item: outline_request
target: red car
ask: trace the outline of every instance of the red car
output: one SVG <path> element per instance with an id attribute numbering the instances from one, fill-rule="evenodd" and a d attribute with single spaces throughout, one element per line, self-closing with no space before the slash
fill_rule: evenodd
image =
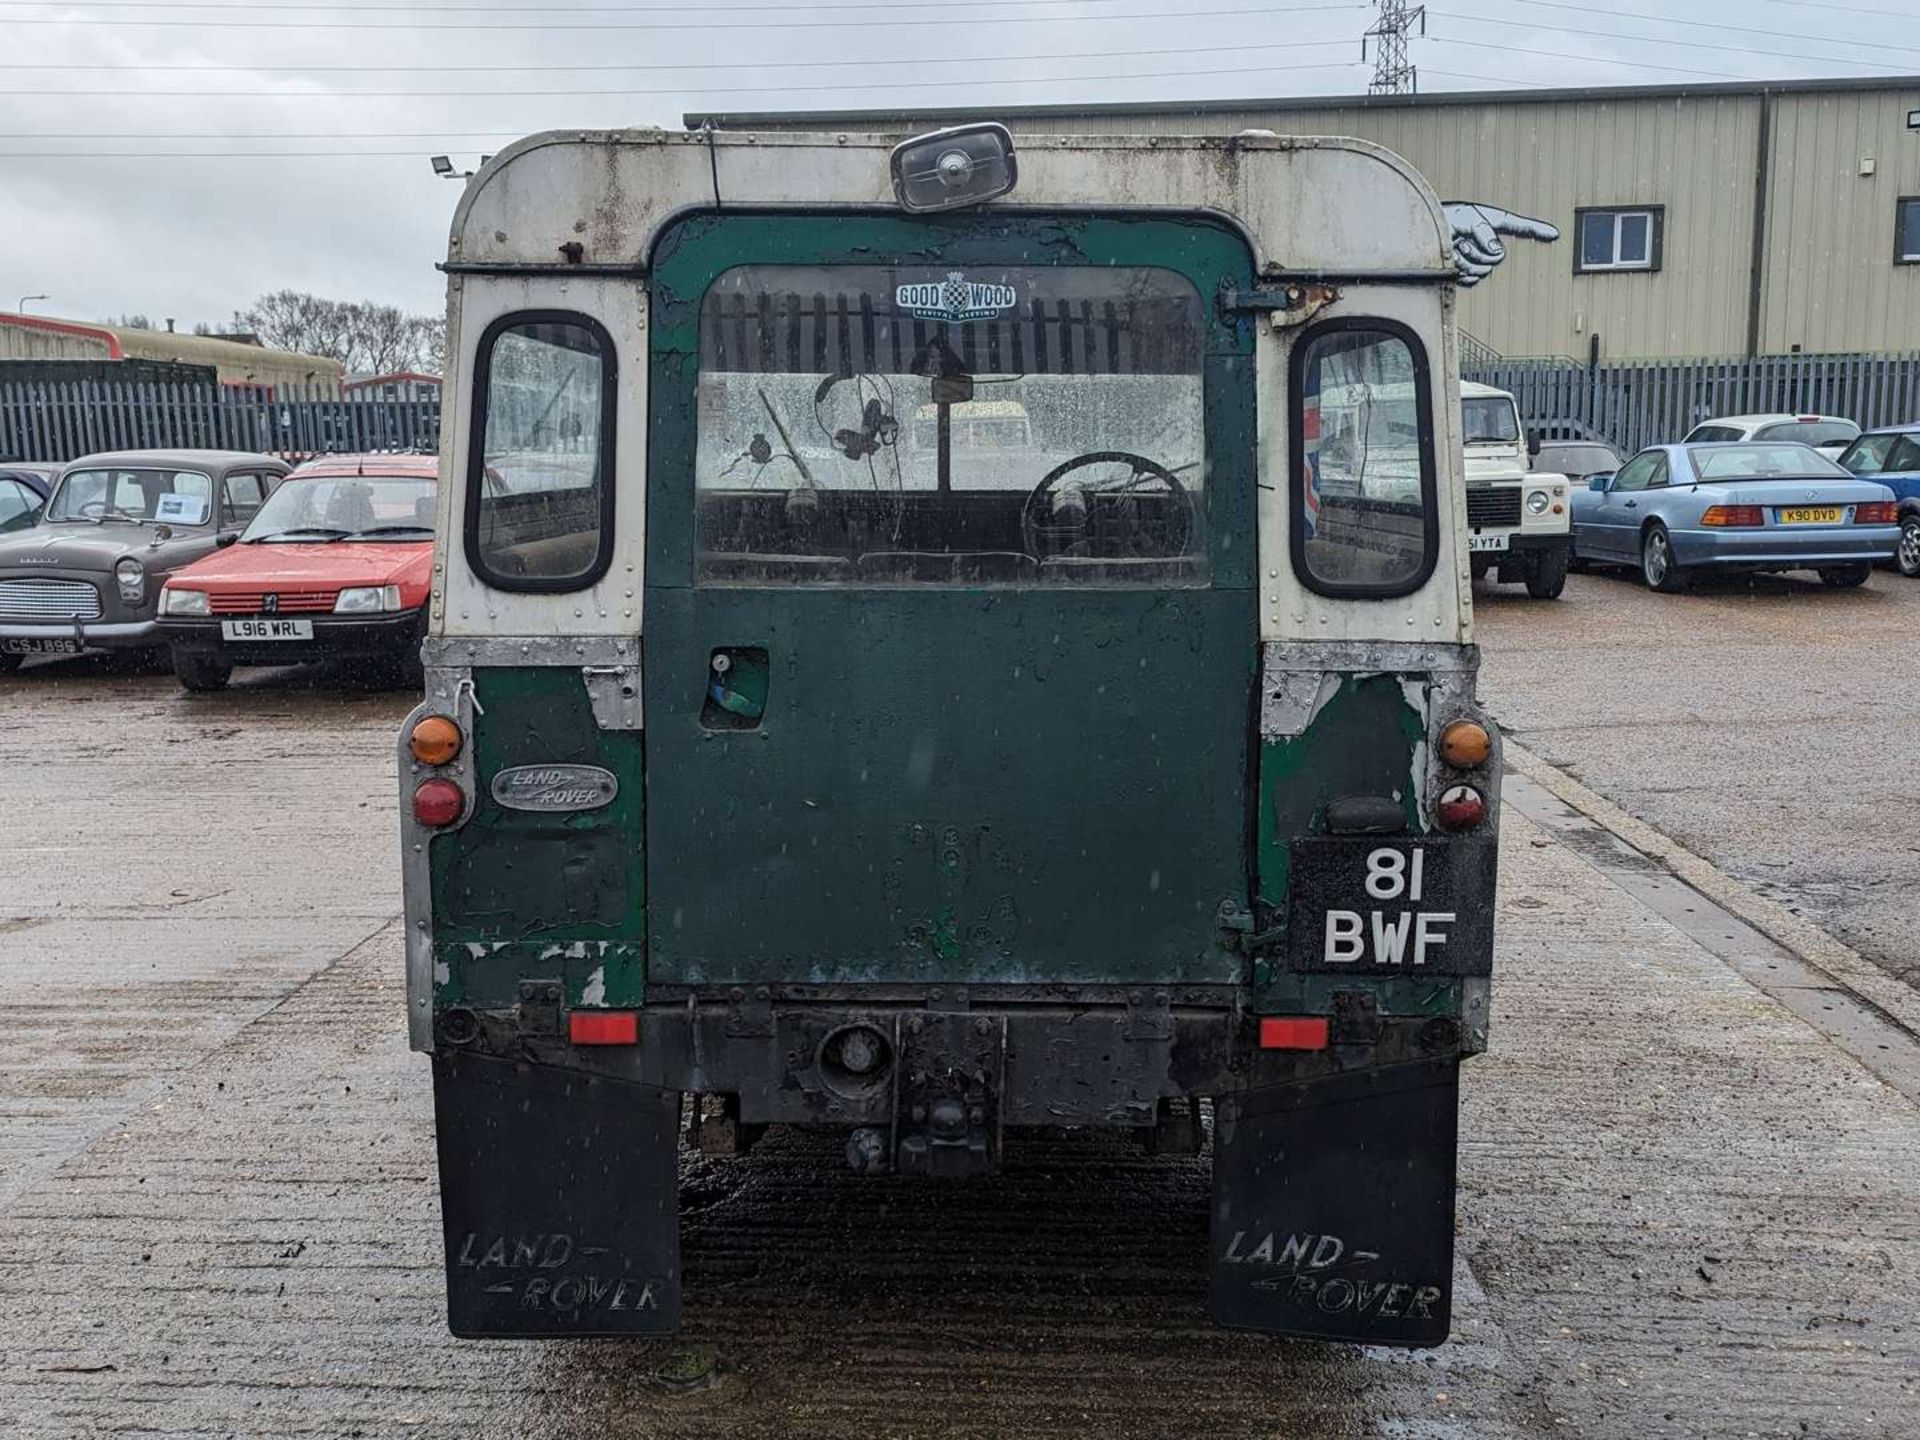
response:
<path id="1" fill-rule="evenodd" d="M 160 597 L 159 620 L 179 680 L 190 691 L 224 687 L 236 665 L 278 665 L 343 658 L 365 661 L 402 674 L 416 666 L 430 584 L 437 489 L 437 457 L 422 455 L 331 456 L 302 466 L 279 485 L 236 541 L 171 575 Z"/>

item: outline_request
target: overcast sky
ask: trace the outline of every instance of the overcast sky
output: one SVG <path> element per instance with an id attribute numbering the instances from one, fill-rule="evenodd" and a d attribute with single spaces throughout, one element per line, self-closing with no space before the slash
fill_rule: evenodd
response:
<path id="1" fill-rule="evenodd" d="M 89 320 L 129 312 L 219 323 L 264 291 L 287 287 L 429 311 L 441 305 L 436 271 L 457 186 L 433 176 L 427 157 L 449 152 L 466 165 L 518 135 L 558 126 L 676 125 L 685 111 L 1164 100 L 1358 94 L 1367 88 L 1359 37 L 1376 16 L 1374 5 L 1310 0 L 981 0 L 743 4 L 738 0 L 564 0 L 509 9 L 501 0 L 436 0 L 420 5 L 354 0 L 326 7 L 279 0 L 67 5 L 0 0 L 0 311 L 39 291 L 34 312 Z M 1429 7 L 1428 34 L 1411 42 L 1424 91 L 1920 73 L 1920 5 L 1914 0 L 1685 0 L 1458 0 Z"/>

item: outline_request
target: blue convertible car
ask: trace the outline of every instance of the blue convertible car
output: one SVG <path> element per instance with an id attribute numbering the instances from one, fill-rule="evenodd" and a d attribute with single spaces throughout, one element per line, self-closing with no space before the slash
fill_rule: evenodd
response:
<path id="1" fill-rule="evenodd" d="M 1887 486 L 1855 477 L 1811 448 L 1795 443 L 1762 442 L 1659 446 L 1644 450 L 1611 475 L 1596 476 L 1571 498 L 1574 562 L 1635 565 L 1651 589 L 1681 591 L 1698 573 L 1813 569 L 1830 587 L 1855 586 L 1867 581 L 1874 563 L 1893 559 L 1900 537 L 1896 501 Z"/>

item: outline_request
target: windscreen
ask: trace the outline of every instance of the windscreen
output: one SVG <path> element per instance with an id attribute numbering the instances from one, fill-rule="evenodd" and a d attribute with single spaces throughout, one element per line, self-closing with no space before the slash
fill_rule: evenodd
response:
<path id="1" fill-rule="evenodd" d="M 1467 398 L 1462 401 L 1463 435 L 1465 444 L 1517 443 L 1520 431 L 1514 401 L 1504 396 Z"/>
<path id="2" fill-rule="evenodd" d="M 89 520 L 105 523 L 118 521 L 146 522 L 165 517 L 183 524 L 205 524 L 212 505 L 212 478 L 201 472 L 136 469 L 104 469 L 70 472 L 54 497 L 45 518 L 52 521 Z M 171 496 L 185 497 L 169 505 L 166 516 L 161 518 L 162 500 Z"/>
<path id="3" fill-rule="evenodd" d="M 1010 267 L 961 271 L 912 266 L 765 267 L 729 270 L 711 286 L 702 307 L 696 464 L 698 577 L 703 583 L 1199 584 L 1207 579 L 1203 331 L 1200 295 L 1182 276 L 1147 267 Z"/>
<path id="4" fill-rule="evenodd" d="M 1702 480 L 1735 480 L 1789 478 L 1820 478 L 1844 476 L 1848 473 L 1828 458 L 1802 444 L 1728 444 L 1690 450 L 1694 468 Z"/>
<path id="5" fill-rule="evenodd" d="M 425 477 L 349 476 L 289 480 L 275 490 L 241 536 L 244 542 L 331 540 L 424 541 L 433 535 L 436 481 Z"/>

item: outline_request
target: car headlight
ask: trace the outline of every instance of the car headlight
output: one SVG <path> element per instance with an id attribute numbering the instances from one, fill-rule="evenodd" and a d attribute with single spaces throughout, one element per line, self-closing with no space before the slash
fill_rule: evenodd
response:
<path id="1" fill-rule="evenodd" d="M 350 587 L 339 592 L 334 608 L 334 614 L 363 614 L 395 612 L 403 609 L 398 585 L 377 587 Z"/>
<path id="2" fill-rule="evenodd" d="M 124 557 L 115 564 L 114 573 L 122 599 L 130 603 L 137 603 L 143 596 L 146 576 L 143 564 L 135 557 Z"/>
<path id="3" fill-rule="evenodd" d="M 1536 490 L 1528 493 L 1525 504 L 1528 512 L 1537 516 L 1545 513 L 1550 503 L 1548 493 L 1543 490 Z"/>
<path id="4" fill-rule="evenodd" d="M 170 586 L 162 590 L 160 608 L 162 614 L 180 616 L 204 616 L 209 614 L 209 597 L 206 591 L 179 589 Z"/>

